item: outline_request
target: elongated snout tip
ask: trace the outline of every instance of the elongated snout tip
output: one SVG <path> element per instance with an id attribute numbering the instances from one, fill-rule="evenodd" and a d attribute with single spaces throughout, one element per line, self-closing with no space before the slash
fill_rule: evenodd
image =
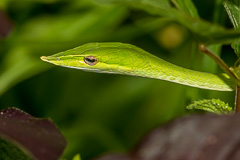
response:
<path id="1" fill-rule="evenodd" d="M 41 56 L 40 59 L 46 62 L 53 63 L 60 60 L 58 57 L 48 56 Z"/>
<path id="2" fill-rule="evenodd" d="M 44 61 L 47 61 L 47 56 L 41 56 L 40 59 Z"/>
<path id="3" fill-rule="evenodd" d="M 62 63 L 62 61 L 61 63 L 60 58 L 52 56 L 42 56 L 39 58 L 43 61 L 57 65 L 63 64 Z"/>

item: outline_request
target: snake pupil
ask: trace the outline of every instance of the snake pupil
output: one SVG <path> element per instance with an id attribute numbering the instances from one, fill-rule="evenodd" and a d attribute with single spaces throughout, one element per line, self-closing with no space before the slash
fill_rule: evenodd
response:
<path id="1" fill-rule="evenodd" d="M 89 65 L 92 66 L 96 64 L 97 64 L 98 61 L 96 57 L 92 56 L 89 56 L 84 58 L 84 62 Z"/>

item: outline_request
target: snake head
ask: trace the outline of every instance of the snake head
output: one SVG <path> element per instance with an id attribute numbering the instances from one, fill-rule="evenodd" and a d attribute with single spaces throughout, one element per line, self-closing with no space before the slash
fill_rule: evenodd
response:
<path id="1" fill-rule="evenodd" d="M 86 44 L 66 51 L 55 54 L 51 56 L 42 56 L 41 58 L 43 61 L 51 63 L 55 65 L 71 68 L 80 69 L 87 71 L 97 72 L 112 73 L 121 73 L 121 72 L 125 73 L 132 69 L 128 66 L 131 66 L 132 62 L 129 58 L 127 54 L 129 52 L 122 50 L 122 53 L 117 46 L 110 46 L 106 43 L 103 44 L 105 45 L 100 47 L 98 43 L 89 43 L 91 44 Z"/>

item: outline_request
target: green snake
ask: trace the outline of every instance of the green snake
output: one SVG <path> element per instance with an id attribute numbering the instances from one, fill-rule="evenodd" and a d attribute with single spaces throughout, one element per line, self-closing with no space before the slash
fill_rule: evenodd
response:
<path id="1" fill-rule="evenodd" d="M 129 75 L 145 77 L 159 79 L 181 84 L 194 87 L 213 90 L 226 91 L 231 91 L 235 89 L 235 85 L 227 74 L 217 74 L 201 72 L 188 69 L 172 64 L 161 59 L 133 45 L 115 42 L 110 42 L 108 43 L 88 43 L 72 49 L 49 56 L 43 56 L 40 58 L 44 61 L 57 65 L 70 68 L 81 69 L 87 71 L 103 73 L 108 73 Z"/>

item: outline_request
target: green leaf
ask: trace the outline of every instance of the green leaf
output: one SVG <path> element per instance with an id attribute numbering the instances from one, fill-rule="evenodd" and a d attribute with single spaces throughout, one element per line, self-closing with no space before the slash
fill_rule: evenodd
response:
<path id="1" fill-rule="evenodd" d="M 230 19 L 234 26 L 234 28 L 239 29 L 240 27 L 240 1 L 238 0 L 223 0 L 223 4 L 228 14 Z"/>
<path id="2" fill-rule="evenodd" d="M 191 104 L 186 107 L 188 109 L 197 109 L 206 111 L 211 112 L 217 114 L 231 114 L 233 113 L 233 109 L 226 103 L 218 99 L 214 99 L 208 100 L 204 99 L 206 100 L 195 101 Z"/>
<path id="3" fill-rule="evenodd" d="M 193 0 L 172 0 L 172 1 L 178 9 L 183 11 L 193 17 L 198 18 L 199 18 L 199 15 L 195 6 L 192 1 Z"/>
<path id="4" fill-rule="evenodd" d="M 187 28 L 193 33 L 195 38 L 202 43 L 206 44 L 206 45 L 219 43 L 224 44 L 229 44 L 240 39 L 240 31 L 227 29 L 216 24 L 214 24 L 198 18 L 194 18 L 186 14 L 186 13 L 176 9 L 176 8 L 171 7 L 167 7 L 163 5 L 155 5 L 155 3 L 151 0 L 140 0 L 142 1 L 134 0 L 119 0 L 116 2 L 123 4 L 132 6 L 134 8 L 140 9 L 145 11 L 152 15 L 165 17 L 172 21 L 179 23 Z M 96 0 L 94 1 L 101 2 L 103 1 L 102 0 Z M 105 3 L 109 0 L 104 0 Z"/>
<path id="5" fill-rule="evenodd" d="M 238 0 L 224 0 L 223 3 L 224 6 L 228 14 L 230 19 L 231 19 L 231 23 L 232 22 L 235 29 L 240 30 L 240 1 Z M 240 41 L 233 43 L 232 46 L 235 51 L 235 53 L 238 55 L 236 56 L 240 56 Z"/>
<path id="6" fill-rule="evenodd" d="M 73 43 L 78 44 L 87 41 L 91 41 L 93 37 L 93 39 L 111 34 L 111 32 L 121 21 L 126 15 L 126 8 L 121 6 L 117 6 L 115 7 L 96 7 L 92 9 L 81 14 L 71 13 L 66 14 L 61 14 L 57 16 L 51 15 L 44 16 L 40 16 L 28 21 L 22 28 L 17 34 L 14 40 L 12 41 L 22 44 L 30 43 L 31 44 L 39 42 L 44 43 Z"/>

